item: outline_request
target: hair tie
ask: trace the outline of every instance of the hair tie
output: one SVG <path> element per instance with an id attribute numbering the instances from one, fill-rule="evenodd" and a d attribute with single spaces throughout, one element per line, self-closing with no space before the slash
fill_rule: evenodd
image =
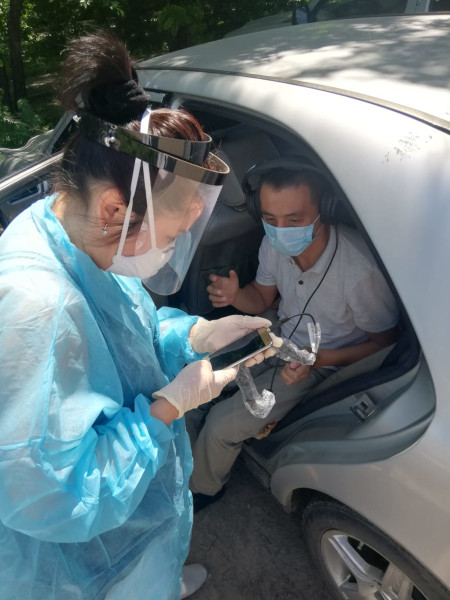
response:
<path id="1" fill-rule="evenodd" d="M 122 125 L 139 119 L 148 105 L 148 98 L 143 88 L 134 79 L 129 81 L 117 83 L 118 82 L 102 84 L 92 89 L 89 95 L 87 110 L 93 115 L 107 121 L 118 125 Z"/>

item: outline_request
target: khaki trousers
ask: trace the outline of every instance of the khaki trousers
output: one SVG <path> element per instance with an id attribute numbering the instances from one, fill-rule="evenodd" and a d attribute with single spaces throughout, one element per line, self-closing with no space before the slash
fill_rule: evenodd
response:
<path id="1" fill-rule="evenodd" d="M 230 471 L 240 451 L 244 441 L 259 434 L 266 424 L 280 420 L 316 385 L 334 371 L 326 368 L 313 369 L 305 380 L 291 386 L 286 386 L 279 375 L 285 363 L 281 364 L 276 373 L 272 390 L 275 395 L 276 402 L 268 416 L 264 419 L 254 417 L 246 408 L 243 402 L 241 391 L 236 387 L 237 391 L 231 396 L 212 405 L 199 432 L 198 429 L 205 416 L 205 406 L 186 414 L 186 424 L 191 439 L 194 462 L 194 469 L 191 477 L 190 486 L 192 492 L 214 495 L 221 489 L 228 479 Z M 254 366 L 251 370 L 257 389 L 261 391 L 270 387 L 276 361 L 269 358 L 261 364 Z"/>

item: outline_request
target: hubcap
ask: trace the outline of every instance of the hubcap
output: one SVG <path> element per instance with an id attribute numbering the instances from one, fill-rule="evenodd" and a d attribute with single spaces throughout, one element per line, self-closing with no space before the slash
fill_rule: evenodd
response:
<path id="1" fill-rule="evenodd" d="M 362 541 L 339 530 L 330 530 L 323 535 L 321 542 L 322 555 L 329 574 L 336 586 L 343 599 L 348 600 L 430 600 L 415 586 L 413 582 L 399 567 Z"/>

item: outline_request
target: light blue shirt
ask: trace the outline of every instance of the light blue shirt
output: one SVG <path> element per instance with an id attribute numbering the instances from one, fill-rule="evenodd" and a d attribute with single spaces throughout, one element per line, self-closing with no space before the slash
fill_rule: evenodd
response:
<path id="1" fill-rule="evenodd" d="M 188 551 L 192 518 L 188 483 L 192 467 L 190 447 L 183 418 L 168 426 L 149 415 L 151 394 L 172 379 L 185 363 L 199 358 L 189 345 L 188 331 L 196 320 L 173 308 L 158 311 L 138 280 L 116 276 L 98 269 L 89 257 L 72 244 L 51 209 L 52 198 L 45 199 L 18 216 L 0 239 L 0 564 L 3 600 L 98 599 L 115 586 L 129 591 L 129 597 L 157 600 L 179 599 L 182 566 Z"/>

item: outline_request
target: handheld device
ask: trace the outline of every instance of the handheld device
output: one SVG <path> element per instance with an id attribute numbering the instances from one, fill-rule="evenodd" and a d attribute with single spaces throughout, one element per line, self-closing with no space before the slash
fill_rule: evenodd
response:
<path id="1" fill-rule="evenodd" d="M 273 341 L 267 328 L 260 328 L 236 340 L 230 344 L 208 356 L 213 370 L 219 370 L 239 365 L 260 352 L 272 346 Z"/>

